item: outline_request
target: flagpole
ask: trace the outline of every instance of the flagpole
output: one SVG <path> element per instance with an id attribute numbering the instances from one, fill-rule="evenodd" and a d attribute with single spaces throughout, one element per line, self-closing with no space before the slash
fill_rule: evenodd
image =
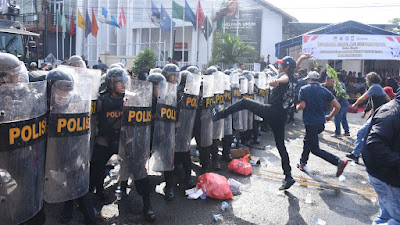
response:
<path id="1" fill-rule="evenodd" d="M 160 24 L 159 37 L 159 42 L 158 47 L 159 51 L 158 58 L 159 63 L 161 64 L 161 34 L 162 36 L 161 30 L 161 26 Z"/>
<path id="2" fill-rule="evenodd" d="M 196 27 L 197 25 L 196 30 L 196 54 L 195 52 L 196 56 L 195 58 L 196 60 L 196 64 L 198 67 L 198 47 L 199 31 L 198 20 L 199 4 L 200 0 L 198 0 L 197 8 L 196 13 Z"/>
<path id="3" fill-rule="evenodd" d="M 237 26 L 236 35 L 239 36 L 239 2 L 238 0 L 238 4 L 237 17 Z"/>
<path id="4" fill-rule="evenodd" d="M 173 25 L 172 15 L 172 11 L 171 10 L 170 27 L 170 49 L 171 53 L 170 55 L 172 62 L 174 59 L 173 60 L 174 53 L 173 55 L 174 47 L 172 46 L 173 44 L 173 39 L 172 41 L 173 36 L 172 35 L 173 29 L 172 25 Z M 172 5 L 172 0 L 171 1 L 171 7 Z M 171 8 L 172 10 L 172 7 Z"/>
<path id="5" fill-rule="evenodd" d="M 182 37 L 183 35 L 182 40 L 182 63 L 186 62 L 185 61 L 184 52 L 185 36 L 185 16 L 186 4 L 185 4 L 183 12 L 183 30 L 182 35 L 183 33 Z"/>
<path id="6" fill-rule="evenodd" d="M 72 53 L 72 36 L 74 35 L 70 35 L 69 39 L 70 41 L 70 49 L 69 54 L 70 52 L 69 57 L 71 57 Z M 71 11 L 71 18 L 73 14 L 73 10 L 72 7 L 70 7 Z M 71 32 L 71 28 L 72 30 L 71 26 L 71 22 L 70 25 L 70 34 Z M 70 1 L 70 6 L 71 4 L 71 0 Z M 73 34 L 73 29 L 72 32 Z"/>
<path id="7" fill-rule="evenodd" d="M 62 28 L 62 34 L 63 32 L 62 37 L 62 59 L 60 60 L 63 60 L 65 56 L 65 34 L 64 29 L 67 29 L 63 27 Z M 65 1 L 63 0 L 62 5 L 63 3 L 63 15 L 62 15 L 64 19 L 64 22 L 65 24 L 62 24 L 62 26 L 66 26 L 66 25 L 65 16 Z"/>
<path id="8" fill-rule="evenodd" d="M 57 61 L 59 59 L 58 57 L 59 53 L 59 49 L 57 48 L 59 48 L 58 43 L 58 23 L 59 17 L 58 19 L 59 9 L 56 10 L 57 13 L 56 14 L 57 21 L 56 19 L 57 23 L 56 24 L 56 51 L 57 55 L 56 57 Z M 57 8 L 56 3 L 55 6 Z"/>

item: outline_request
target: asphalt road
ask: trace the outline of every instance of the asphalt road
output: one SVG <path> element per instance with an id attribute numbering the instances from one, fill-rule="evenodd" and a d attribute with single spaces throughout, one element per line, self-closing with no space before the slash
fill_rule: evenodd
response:
<path id="1" fill-rule="evenodd" d="M 304 128 L 301 121 L 301 113 L 297 113 L 295 124 L 288 124 L 286 145 L 289 152 L 293 175 L 296 180 L 296 184 L 287 191 L 277 191 L 283 178 L 279 154 L 275 146 L 271 131 L 261 135 L 261 144 L 251 149 L 251 155 L 261 157 L 261 164 L 253 167 L 253 175 L 247 177 L 236 175 L 226 170 L 227 164 L 223 163 L 223 170 L 216 172 L 229 178 L 233 178 L 242 183 L 240 194 L 227 201 L 229 205 L 228 209 L 224 211 L 220 209 L 222 201 L 208 198 L 204 200 L 188 200 L 184 194 L 185 187 L 178 187 L 175 192 L 177 197 L 171 202 L 164 201 L 163 188 L 165 184 L 161 175 L 153 172 L 150 180 L 156 185 L 156 192 L 151 197 L 153 208 L 157 216 L 156 224 L 314 224 L 317 217 L 320 223 L 329 225 L 336 224 L 370 224 L 379 211 L 376 195 L 371 186 L 364 166 L 361 159 L 359 164 L 349 163 L 344 172 L 344 179 L 335 178 L 336 167 L 313 155 L 310 156 L 307 174 L 296 169 L 296 164 L 300 158 L 303 146 Z M 129 195 L 118 202 L 114 194 L 116 187 L 115 180 L 108 179 L 107 186 L 108 198 L 106 202 L 102 203 L 94 196 L 94 201 L 98 214 L 98 220 L 100 225 L 146 224 L 141 213 L 142 207 L 141 198 L 136 194 L 133 183 L 129 189 Z M 334 138 L 334 122 L 328 122 L 320 140 L 320 147 L 342 158 L 352 149 L 358 127 L 366 120 L 360 119 L 360 114 L 348 114 L 351 137 Z M 47 225 L 57 224 L 63 204 L 46 204 Z M 83 224 L 83 218 L 79 210 L 74 210 L 74 220 L 67 224 Z M 213 214 L 219 214 L 223 215 L 223 221 L 213 222 Z M 194 162 L 194 176 L 201 170 L 197 162 Z M 195 156 L 193 161 L 197 161 Z"/>

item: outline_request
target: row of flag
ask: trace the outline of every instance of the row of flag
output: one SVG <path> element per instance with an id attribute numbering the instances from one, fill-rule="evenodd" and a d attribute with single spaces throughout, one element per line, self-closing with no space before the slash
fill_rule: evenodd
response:
<path id="1" fill-rule="evenodd" d="M 151 21 L 162 30 L 169 32 L 172 32 L 175 28 L 175 22 L 171 19 L 178 19 L 192 23 L 195 30 L 200 29 L 207 41 L 213 31 L 213 27 L 211 21 L 215 22 L 226 16 L 231 16 L 236 14 L 238 10 L 238 0 L 228 0 L 227 2 L 223 1 L 219 10 L 211 20 L 205 15 L 201 5 L 200 0 L 198 2 L 196 14 L 189 5 L 186 0 L 185 1 L 185 6 L 180 5 L 174 1 L 172 2 L 172 18 L 169 16 L 169 15 L 161 3 L 161 12 L 152 0 L 151 13 Z M 90 33 L 96 38 L 99 29 L 94 11 L 92 7 L 92 17 L 91 19 L 87 9 L 85 19 L 78 8 L 78 27 L 84 30 L 86 38 Z M 124 10 L 122 5 L 118 23 L 113 15 L 104 8 L 102 8 L 102 12 L 98 19 L 99 22 L 120 28 L 126 26 L 126 22 Z M 74 15 L 72 11 L 70 22 L 66 21 L 64 16 L 58 11 L 58 19 L 57 17 L 58 26 L 62 27 L 63 34 L 68 30 L 71 37 L 73 35 L 74 27 Z"/>

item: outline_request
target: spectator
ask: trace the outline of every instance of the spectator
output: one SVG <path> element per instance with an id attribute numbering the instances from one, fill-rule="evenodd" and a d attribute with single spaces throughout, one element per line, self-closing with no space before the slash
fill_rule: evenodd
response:
<path id="1" fill-rule="evenodd" d="M 94 69 L 98 69 L 98 65 L 93 65 L 92 68 Z"/>
<path id="2" fill-rule="evenodd" d="M 239 66 L 239 67 L 243 72 L 245 69 L 245 65 L 241 63 Z"/>
<path id="3" fill-rule="evenodd" d="M 264 71 L 265 67 L 266 69 L 267 64 L 264 59 L 266 58 L 264 56 L 260 56 L 259 62 L 260 64 L 260 71 Z"/>
<path id="4" fill-rule="evenodd" d="M 372 118 L 371 125 L 368 130 L 367 144 L 363 151 L 363 159 L 369 176 L 370 182 L 377 194 L 381 213 L 374 221 L 373 224 L 400 224 L 400 141 L 399 137 L 400 133 L 400 95 L 397 95 L 394 100 L 393 100 L 379 108 Z"/>
<path id="5" fill-rule="evenodd" d="M 29 71 L 33 71 L 37 70 L 37 63 L 35 62 L 31 62 L 30 65 Z"/>
<path id="6" fill-rule="evenodd" d="M 81 58 L 85 63 L 85 64 L 87 67 L 88 68 L 89 68 L 88 61 L 86 60 L 84 55 L 82 55 Z"/>

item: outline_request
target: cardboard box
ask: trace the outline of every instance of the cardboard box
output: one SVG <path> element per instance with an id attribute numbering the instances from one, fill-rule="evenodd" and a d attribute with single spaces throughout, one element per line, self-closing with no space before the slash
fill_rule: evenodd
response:
<path id="1" fill-rule="evenodd" d="M 232 149 L 231 152 L 232 158 L 237 159 L 239 159 L 243 157 L 248 154 L 250 154 L 250 149 L 248 148 L 242 148 L 240 149 Z"/>

